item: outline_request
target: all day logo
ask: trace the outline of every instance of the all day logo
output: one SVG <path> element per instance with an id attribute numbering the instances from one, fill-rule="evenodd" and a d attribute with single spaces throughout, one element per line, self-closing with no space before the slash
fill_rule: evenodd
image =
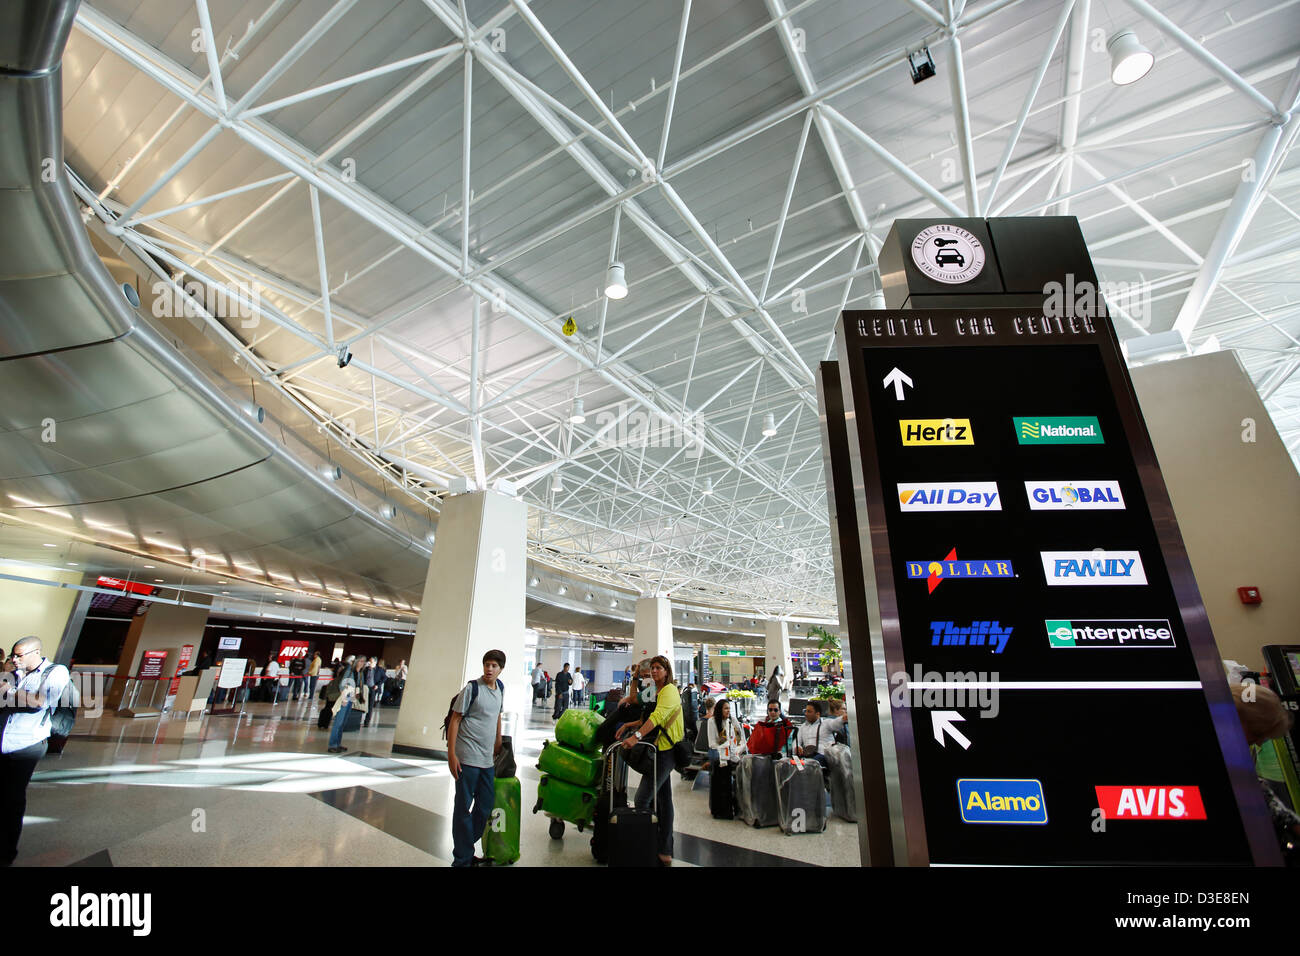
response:
<path id="1" fill-rule="evenodd" d="M 1108 820 L 1166 820 L 1177 821 L 1206 820 L 1207 816 L 1199 789 L 1195 786 L 1150 785 L 1146 786 L 1105 786 L 1097 785 L 1095 789 L 1099 806 Z"/>
<path id="2" fill-rule="evenodd" d="M 983 270 L 987 257 L 980 240 L 967 230 L 950 224 L 935 224 L 920 231 L 911 243 L 911 252 L 914 264 L 929 278 L 945 284 L 961 284 L 977 277 Z"/>
<path id="3" fill-rule="evenodd" d="M 1045 625 L 1050 647 L 1074 649 L 1081 648 L 1130 648 L 1175 647 L 1175 639 L 1169 619 L 1126 620 L 1087 620 L 1045 620 Z"/>
<path id="4" fill-rule="evenodd" d="M 1093 586 L 1144 585 L 1148 584 L 1139 551 L 1107 551 L 1097 549 L 1093 551 L 1048 551 L 1040 552 L 1046 583 L 1050 586 L 1072 585 Z"/>
<path id="5" fill-rule="evenodd" d="M 1125 510 L 1125 505 L 1118 481 L 1093 480 L 1089 481 L 1028 481 L 1024 482 L 1030 510 Z"/>
<path id="6" fill-rule="evenodd" d="M 916 419 L 899 421 L 903 446 L 933 446 L 974 445 L 973 434 L 969 419 Z"/>
<path id="7" fill-rule="evenodd" d="M 932 594 L 942 581 L 948 578 L 1013 578 L 1015 574 L 1010 560 L 958 560 L 957 551 L 954 547 L 942 561 L 906 561 L 907 579 L 926 579 L 928 584 L 928 593 Z"/>
<path id="8" fill-rule="evenodd" d="M 968 824 L 1044 825 L 1049 821 L 1041 782 L 1036 779 L 958 779 L 957 786 L 961 819 Z"/>
<path id="9" fill-rule="evenodd" d="M 962 483 L 901 483 L 897 485 L 901 512 L 977 511 L 1002 511 L 1001 502 L 996 482 L 966 482 Z"/>
<path id="10" fill-rule="evenodd" d="M 1058 444 L 1104 444 L 1098 418 L 1089 416 L 1058 416 L 1054 417 L 1013 417 L 1013 423 L 1019 445 Z"/>

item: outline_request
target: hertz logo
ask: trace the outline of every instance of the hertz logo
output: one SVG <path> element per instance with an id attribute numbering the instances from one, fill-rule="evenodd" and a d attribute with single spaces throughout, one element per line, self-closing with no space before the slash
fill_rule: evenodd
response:
<path id="1" fill-rule="evenodd" d="M 899 420 L 903 446 L 974 446 L 973 433 L 969 419 L 924 419 L 922 420 Z"/>

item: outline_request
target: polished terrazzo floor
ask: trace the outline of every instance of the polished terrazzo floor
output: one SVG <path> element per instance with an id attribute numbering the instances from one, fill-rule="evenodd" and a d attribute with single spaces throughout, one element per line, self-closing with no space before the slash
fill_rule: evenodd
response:
<path id="1" fill-rule="evenodd" d="M 316 702 L 247 705 L 244 715 L 186 720 L 183 715 L 132 719 L 111 716 L 79 721 L 63 755 L 43 760 L 28 790 L 27 816 L 16 866 L 330 866 L 357 861 L 388 866 L 449 866 L 452 780 L 444 762 L 391 755 L 395 709 L 381 710 L 376 726 L 343 736 L 347 754 L 327 755 L 327 733 L 316 728 Z M 708 795 L 674 773 L 677 865 L 764 866 L 859 865 L 856 826 L 833 817 L 824 833 L 786 836 L 776 827 L 756 830 L 736 821 L 715 821 L 708 812 Z M 588 837 L 569 825 L 562 840 L 548 837 L 548 818 L 530 813 L 537 787 L 536 758 L 553 722 L 539 706 L 514 733 L 524 804 L 520 866 L 593 866 Z"/>

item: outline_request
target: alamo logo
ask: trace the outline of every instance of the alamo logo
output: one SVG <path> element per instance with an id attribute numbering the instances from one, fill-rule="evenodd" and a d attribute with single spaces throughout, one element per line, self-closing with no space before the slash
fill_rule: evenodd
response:
<path id="1" fill-rule="evenodd" d="M 51 896 L 50 926 L 58 928 L 119 927 L 130 928 L 135 937 L 149 936 L 151 930 L 151 893 L 107 893 L 83 892 L 74 884 L 68 893 L 56 893 Z"/>

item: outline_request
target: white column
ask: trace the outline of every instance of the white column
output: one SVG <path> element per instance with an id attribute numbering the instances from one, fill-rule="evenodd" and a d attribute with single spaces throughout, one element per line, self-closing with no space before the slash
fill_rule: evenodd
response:
<path id="1" fill-rule="evenodd" d="M 793 672 L 790 637 L 787 622 L 780 620 L 765 620 L 764 624 L 765 632 L 765 674 L 770 678 L 776 666 L 780 665 L 787 690 L 791 687 Z"/>
<path id="2" fill-rule="evenodd" d="M 490 649 L 500 649 L 508 659 L 500 678 L 506 685 L 505 716 L 507 726 L 527 713 L 532 692 L 525 643 L 526 541 L 527 506 L 521 501 L 490 491 L 450 496 L 443 504 L 429 567 L 409 667 L 409 677 L 394 736 L 394 752 L 447 755 L 441 728 L 451 698 L 468 681 L 482 675 L 482 655 Z"/>
<path id="3" fill-rule="evenodd" d="M 636 607 L 636 615 L 634 629 L 634 663 L 649 657 L 663 656 L 672 661 L 674 644 L 671 614 L 671 603 L 667 597 L 644 597 L 637 600 Z"/>

